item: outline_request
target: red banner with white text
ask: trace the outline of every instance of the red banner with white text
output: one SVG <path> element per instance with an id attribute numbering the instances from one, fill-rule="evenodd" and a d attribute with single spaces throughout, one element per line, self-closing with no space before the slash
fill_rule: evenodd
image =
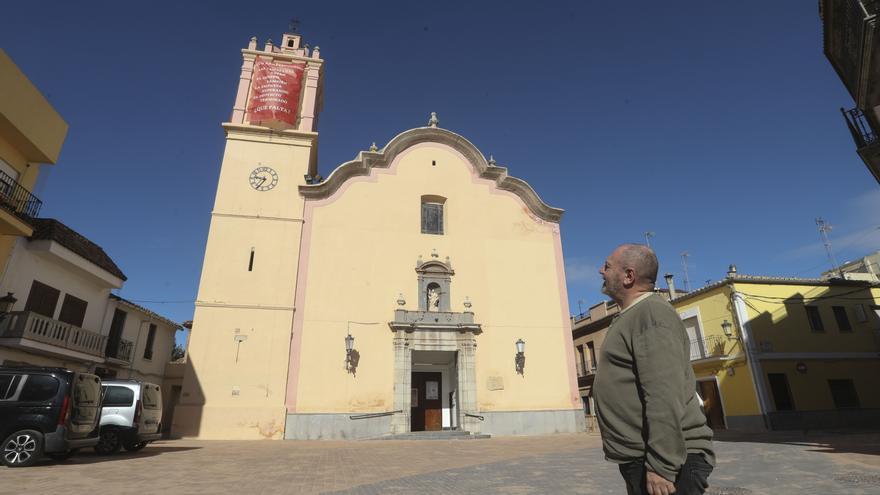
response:
<path id="1" fill-rule="evenodd" d="M 305 64 L 295 64 L 274 62 L 266 60 L 257 59 L 255 63 L 252 84 L 251 98 L 248 107 L 247 118 L 250 123 L 255 124 L 278 122 L 295 126 L 297 118 L 302 79 L 305 68 Z"/>

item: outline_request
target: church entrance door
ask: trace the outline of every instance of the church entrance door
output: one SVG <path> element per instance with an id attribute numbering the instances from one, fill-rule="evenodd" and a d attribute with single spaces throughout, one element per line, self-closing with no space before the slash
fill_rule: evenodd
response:
<path id="1" fill-rule="evenodd" d="M 411 386 L 411 431 L 438 431 L 442 429 L 442 375 L 438 372 L 413 372 Z"/>

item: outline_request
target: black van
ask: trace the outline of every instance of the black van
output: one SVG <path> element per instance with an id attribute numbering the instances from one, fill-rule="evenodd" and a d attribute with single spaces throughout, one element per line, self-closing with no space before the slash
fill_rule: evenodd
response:
<path id="1" fill-rule="evenodd" d="M 99 440 L 98 424 L 101 408 L 101 380 L 95 375 L 75 372 L 61 368 L 0 367 L 0 440 L 0 461 L 8 467 L 24 467 L 32 465 L 44 454 L 56 459 L 65 459 L 76 449 L 95 445 Z"/>

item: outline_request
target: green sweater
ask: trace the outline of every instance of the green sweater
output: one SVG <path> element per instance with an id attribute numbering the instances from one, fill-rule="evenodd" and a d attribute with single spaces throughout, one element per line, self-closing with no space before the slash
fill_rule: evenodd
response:
<path id="1" fill-rule="evenodd" d="M 620 464 L 644 459 L 650 469 L 673 482 L 688 453 L 702 453 L 713 466 L 712 434 L 696 396 L 695 378 L 690 361 L 690 342 L 681 320 L 673 307 L 661 296 L 653 294 L 627 308 L 615 318 L 607 332 L 602 348 L 593 391 L 606 459 Z"/>

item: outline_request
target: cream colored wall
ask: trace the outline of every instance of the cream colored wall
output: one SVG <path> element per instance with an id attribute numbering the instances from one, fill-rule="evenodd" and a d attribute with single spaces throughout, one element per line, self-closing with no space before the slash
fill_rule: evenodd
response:
<path id="1" fill-rule="evenodd" d="M 284 403 L 303 207 L 297 187 L 301 185 L 313 152 L 311 146 L 314 135 L 298 133 L 271 134 L 246 127 L 227 128 L 228 136 L 209 233 L 189 346 L 180 404 L 175 414 L 172 427 L 175 434 L 188 437 L 240 439 L 281 438 L 286 411 Z M 260 166 L 272 167 L 278 174 L 278 186 L 268 191 L 256 191 L 249 184 L 250 172 Z M 255 253 L 252 272 L 247 270 L 252 247 Z"/>
<path id="2" fill-rule="evenodd" d="M 247 439 L 281 438 L 286 410 L 284 405 L 292 312 L 284 310 L 267 310 L 236 308 L 196 307 L 180 406 L 175 414 L 173 429 L 176 434 L 204 438 Z M 247 338 L 238 344 L 236 335 Z"/>
<path id="3" fill-rule="evenodd" d="M 109 366 L 118 371 L 117 377 L 121 379 L 134 378 L 161 385 L 164 379 L 165 368 L 170 359 L 176 329 L 170 325 L 164 323 L 137 309 L 112 299 L 106 314 L 102 335 L 109 335 L 114 312 L 117 308 L 127 313 L 121 338 L 135 343 L 130 365 L 114 366 Z M 154 338 L 152 359 L 144 359 L 144 353 L 151 323 L 156 325 L 156 333 Z"/>
<path id="4" fill-rule="evenodd" d="M 511 194 L 498 191 L 492 182 L 476 179 L 471 165 L 448 146 L 421 143 L 400 154 L 389 170 L 373 170 L 371 177 L 352 179 L 325 204 L 315 207 L 311 216 L 306 278 L 301 349 L 301 366 L 295 390 L 296 412 L 367 412 L 391 410 L 392 404 L 394 355 L 388 322 L 392 320 L 398 293 L 405 295 L 407 310 L 418 310 L 416 261 L 419 256 L 428 261 L 434 248 L 443 260 L 448 255 L 455 271 L 451 286 L 451 310 L 462 312 L 465 295 L 471 298 L 476 321 L 482 325 L 483 333 L 477 337 L 476 376 L 478 406 L 481 411 L 573 409 L 568 374 L 571 346 L 567 315 L 563 313 L 557 259 L 558 225 L 534 219 L 520 200 Z M 420 234 L 420 199 L 423 194 L 445 196 L 445 234 L 439 235 Z M 356 377 L 344 370 L 346 321 L 379 322 L 379 326 L 351 325 L 360 359 Z M 521 337 L 526 343 L 525 376 L 514 373 L 515 341 Z M 490 392 L 487 387 L 488 377 L 502 377 L 504 390 Z"/>

